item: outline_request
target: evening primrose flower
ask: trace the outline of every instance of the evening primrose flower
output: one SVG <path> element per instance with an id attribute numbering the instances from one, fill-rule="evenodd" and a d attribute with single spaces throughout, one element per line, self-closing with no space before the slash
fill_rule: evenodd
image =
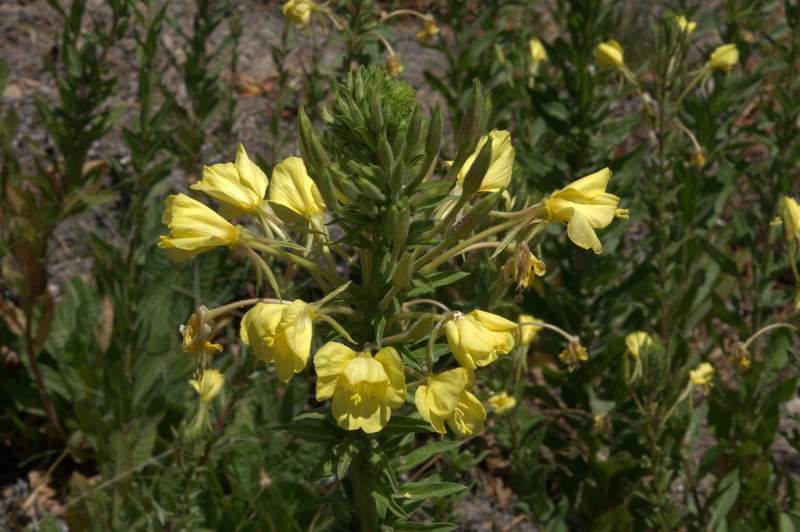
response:
<path id="1" fill-rule="evenodd" d="M 216 352 L 222 352 L 222 346 L 218 343 L 212 343 L 210 339 L 213 332 L 213 323 L 206 316 L 207 309 L 201 307 L 198 311 L 192 314 L 186 324 L 180 326 L 179 331 L 182 337 L 182 344 L 183 352 L 198 356 L 208 357 L 212 355 Z"/>
<path id="2" fill-rule="evenodd" d="M 676 22 L 678 26 L 681 31 L 687 34 L 687 36 L 692 34 L 696 27 L 696 22 L 687 20 L 685 16 L 681 15 L 676 18 Z"/>
<path id="3" fill-rule="evenodd" d="M 710 363 L 704 362 L 697 366 L 697 368 L 689 372 L 689 380 L 692 386 L 702 388 L 705 395 L 709 393 L 715 371 L 713 367 Z"/>
<path id="4" fill-rule="evenodd" d="M 620 197 L 604 192 L 612 173 L 608 167 L 577 180 L 566 187 L 551 194 L 547 201 L 551 221 L 566 223 L 568 236 L 572 242 L 584 249 L 591 249 L 597 254 L 602 253 L 602 246 L 594 230 L 607 227 L 615 217 L 626 219 L 628 215 L 628 209 L 618 209 Z"/>
<path id="5" fill-rule="evenodd" d="M 466 315 L 458 313 L 445 325 L 445 331 L 450 348 L 459 364 L 463 367 L 469 369 L 474 369 L 488 365 L 502 355 L 506 354 L 513 349 L 515 341 L 514 336 L 517 327 L 515 323 L 494 314 L 476 309 Z"/>
<path id="6" fill-rule="evenodd" d="M 521 347 L 526 347 L 533 343 L 542 327 L 534 324 L 539 322 L 539 320 L 533 316 L 528 314 L 523 314 L 518 317 L 519 337 L 519 343 Z"/>
<path id="7" fill-rule="evenodd" d="M 728 72 L 739 62 L 739 51 L 735 44 L 725 44 L 716 48 L 712 53 L 708 62 L 709 66 L 715 69 L 721 70 Z"/>
<path id="8" fill-rule="evenodd" d="M 515 398 L 504 391 L 499 393 L 491 395 L 487 401 L 496 414 L 500 415 L 512 409 L 516 406 L 517 402 Z"/>
<path id="9" fill-rule="evenodd" d="M 480 192 L 490 193 L 505 189 L 509 186 L 515 157 L 515 151 L 511 143 L 510 131 L 494 129 L 489 134 L 480 138 L 475 150 L 467 159 L 457 175 L 458 182 L 462 184 L 475 160 L 489 137 L 492 138 L 490 165 L 479 188 Z"/>
<path id="10" fill-rule="evenodd" d="M 245 313 L 240 325 L 240 335 L 244 344 L 251 346 L 256 357 L 268 363 L 275 363 L 279 379 L 285 383 L 290 381 L 294 374 L 301 372 L 305 367 L 309 356 L 313 330 L 314 309 L 300 299 L 288 304 L 258 303 Z"/>
<path id="11" fill-rule="evenodd" d="M 205 369 L 201 374 L 198 379 L 193 379 L 188 381 L 198 394 L 202 403 L 210 403 L 220 392 L 224 383 L 224 375 L 219 371 L 215 369 Z"/>
<path id="12" fill-rule="evenodd" d="M 465 437 L 482 432 L 487 414 L 481 402 L 467 390 L 474 382 L 474 375 L 471 370 L 460 367 L 427 377 L 425 384 L 420 385 L 415 392 L 415 403 L 420 414 L 440 434 L 446 434 L 445 423 L 460 437 Z"/>
<path id="13" fill-rule="evenodd" d="M 158 247 L 163 249 L 171 260 L 182 261 L 215 247 L 235 245 L 239 238 L 240 230 L 214 211 L 202 203 L 183 194 L 171 195 L 166 198 L 162 221 L 170 230 L 170 236 L 161 235 L 159 240 Z"/>
<path id="14" fill-rule="evenodd" d="M 219 201 L 226 207 L 232 210 L 231 214 L 247 213 L 252 214 L 258 211 L 264 201 L 264 197 L 268 184 L 268 179 L 264 173 L 247 155 L 244 146 L 240 144 L 234 163 L 222 163 L 204 167 L 202 180 L 192 185 L 192 189 L 202 191 Z"/>
<path id="15" fill-rule="evenodd" d="M 283 14 L 291 23 L 300 28 L 304 28 L 309 23 L 311 15 L 317 8 L 317 6 L 312 0 L 289 0 L 280 7 Z"/>
<path id="16" fill-rule="evenodd" d="M 298 157 L 288 157 L 274 167 L 269 192 L 269 198 L 270 202 L 288 209 L 310 221 L 320 218 L 325 208 L 325 204 L 316 185 L 308 174 L 302 158 Z"/>
<path id="17" fill-rule="evenodd" d="M 569 372 L 572 372 L 577 369 L 580 363 L 588 360 L 588 353 L 585 347 L 576 341 L 570 341 L 566 349 L 563 350 L 559 355 L 559 359 L 566 365 Z"/>
<path id="18" fill-rule="evenodd" d="M 547 52 L 542 43 L 538 38 L 533 38 L 529 40 L 529 47 L 531 60 L 533 63 L 548 62 L 548 56 Z"/>
<path id="19" fill-rule="evenodd" d="M 612 39 L 598 44 L 595 49 L 595 61 L 601 68 L 612 69 L 620 69 L 625 66 L 624 59 L 624 52 L 622 46 L 615 40 Z"/>
<path id="20" fill-rule="evenodd" d="M 640 358 L 641 352 L 650 348 L 653 343 L 652 339 L 645 331 L 637 331 L 626 335 L 625 342 L 628 352 L 636 359 Z"/>
<path id="21" fill-rule="evenodd" d="M 420 44 L 425 44 L 439 34 L 440 30 L 431 16 L 426 16 L 423 20 L 423 25 L 417 32 L 416 36 L 417 40 Z"/>
<path id="22" fill-rule="evenodd" d="M 335 342 L 329 342 L 314 355 L 314 364 L 317 376 L 316 391 L 316 400 L 321 401 L 332 398 L 331 411 L 339 426 L 347 430 L 362 430 L 367 433 L 375 433 L 381 430 L 389 421 L 393 409 L 399 408 L 404 404 L 405 394 L 405 379 L 402 361 L 396 350 L 391 347 L 383 347 L 374 357 L 368 352 L 355 352 L 345 345 Z"/>
<path id="23" fill-rule="evenodd" d="M 388 56 L 385 66 L 385 71 L 391 76 L 395 77 L 400 75 L 404 70 L 404 66 L 401 61 L 399 55 L 393 53 Z"/>

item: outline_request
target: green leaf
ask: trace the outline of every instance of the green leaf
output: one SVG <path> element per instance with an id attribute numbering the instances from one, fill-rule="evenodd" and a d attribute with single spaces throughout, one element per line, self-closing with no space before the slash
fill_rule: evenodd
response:
<path id="1" fill-rule="evenodd" d="M 308 441 L 327 443 L 334 443 L 341 440 L 341 431 L 330 423 L 324 414 L 317 412 L 309 412 L 298 415 L 291 423 L 278 425 L 271 428 L 275 430 L 283 431 Z"/>
<path id="2" fill-rule="evenodd" d="M 457 525 L 449 523 L 438 522 L 430 523 L 423 523 L 407 521 L 402 521 L 392 524 L 392 530 L 396 532 L 426 531 L 429 532 L 450 532 L 456 529 Z"/>
<path id="3" fill-rule="evenodd" d="M 718 486 L 718 493 L 714 498 L 714 503 L 710 506 L 711 515 L 711 519 L 708 526 L 708 530 L 717 530 L 721 526 L 725 524 L 725 518 L 735 503 L 738 497 L 740 486 L 739 473 L 738 469 L 730 473 L 721 480 Z"/>
<path id="4" fill-rule="evenodd" d="M 429 423 L 421 419 L 401 416 L 393 416 L 381 432 L 382 435 L 390 436 L 399 435 L 404 435 L 410 433 L 429 433 L 433 431 Z"/>
<path id="5" fill-rule="evenodd" d="M 468 487 L 458 483 L 448 482 L 423 481 L 421 482 L 411 482 L 401 485 L 397 496 L 408 501 L 416 501 L 425 500 L 433 498 L 444 497 L 460 493 L 468 489 Z"/>
<path id="6" fill-rule="evenodd" d="M 398 473 L 410 470 L 426 461 L 434 455 L 448 451 L 459 447 L 462 442 L 453 440 L 455 441 L 440 441 L 434 442 L 419 448 L 406 455 L 398 458 L 399 465 L 395 469 Z"/>

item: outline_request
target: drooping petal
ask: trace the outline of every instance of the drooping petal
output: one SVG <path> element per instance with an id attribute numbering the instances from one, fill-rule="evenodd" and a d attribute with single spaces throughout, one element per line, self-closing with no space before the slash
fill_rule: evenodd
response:
<path id="1" fill-rule="evenodd" d="M 387 391 L 387 397 L 390 407 L 395 408 L 401 407 L 405 402 L 405 397 L 406 393 L 404 368 L 401 357 L 393 347 L 383 347 L 375 356 L 375 360 L 379 362 L 383 367 L 389 379 L 389 385 Z"/>
<path id="2" fill-rule="evenodd" d="M 335 342 L 329 342 L 316 352 L 314 359 L 315 371 L 317 375 L 316 392 L 317 401 L 321 401 L 329 398 L 333 395 L 336 383 L 347 365 L 356 355 L 354 351 L 345 345 Z"/>
<path id="3" fill-rule="evenodd" d="M 486 418 L 486 412 L 481 402 L 473 395 L 469 391 L 464 390 L 461 395 L 459 403 L 453 413 L 447 420 L 448 426 L 460 437 L 465 437 L 480 433 L 484 430 L 484 422 Z"/>
<path id="4" fill-rule="evenodd" d="M 581 213 L 576 211 L 569 220 L 567 227 L 568 236 L 573 243 L 584 249 L 591 249 L 597 254 L 602 253 L 602 245 L 587 218 Z"/>
<path id="5" fill-rule="evenodd" d="M 282 206 L 308 219 L 320 214 L 324 211 L 325 205 L 316 185 L 308 175 L 303 160 L 298 157 L 289 157 L 274 167 L 269 195 L 271 202 Z"/>

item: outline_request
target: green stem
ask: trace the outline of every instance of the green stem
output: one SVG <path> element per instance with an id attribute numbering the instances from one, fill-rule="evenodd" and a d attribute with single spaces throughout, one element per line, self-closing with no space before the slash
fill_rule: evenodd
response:
<path id="1" fill-rule="evenodd" d="M 379 523 L 376 505 L 370 493 L 369 466 L 363 454 L 358 454 L 351 463 L 349 471 L 350 486 L 352 493 L 353 521 L 350 529 L 361 532 L 373 532 L 379 530 Z"/>

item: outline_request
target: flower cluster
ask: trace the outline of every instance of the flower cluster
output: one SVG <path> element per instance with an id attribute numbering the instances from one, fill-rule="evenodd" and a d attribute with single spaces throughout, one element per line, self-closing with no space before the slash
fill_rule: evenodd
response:
<path id="1" fill-rule="evenodd" d="M 190 187 L 218 203 L 216 210 L 182 193 L 167 198 L 163 219 L 170 231 L 157 244 L 178 262 L 217 247 L 230 247 L 252 262 L 260 277 L 268 279 L 277 298 L 252 298 L 213 309 L 200 307 L 182 328 L 184 351 L 197 357 L 199 377 L 191 381 L 202 401 L 196 427 L 206 423 L 209 402 L 221 391 L 224 380 L 211 359 L 223 346 L 213 342 L 215 319 L 230 311 L 247 308 L 240 322 L 240 339 L 257 359 L 273 366 L 278 379 L 285 384 L 311 364 L 316 375 L 316 400 L 330 402 L 332 416 L 341 429 L 371 434 L 381 431 L 407 400 L 407 372 L 418 373 L 411 390 L 419 415 L 439 434 L 448 428 L 460 438 L 481 432 L 488 413 L 476 394 L 476 373 L 520 347 L 524 351 L 545 326 L 567 338 L 568 345 L 560 357 L 571 371 L 589 355 L 577 338 L 526 315 L 515 322 L 485 310 L 453 311 L 443 303 L 428 299 L 410 300 L 405 290 L 460 254 L 471 251 L 470 245 L 495 248 L 499 254 L 508 245 L 514 257 L 501 269 L 506 282 L 516 281 L 522 290 L 546 273 L 545 263 L 532 252 L 529 243 L 548 224 L 565 224 L 568 238 L 580 248 L 603 251 L 596 231 L 629 214 L 619 207 L 620 198 L 605 191 L 612 172 L 606 168 L 578 180 L 517 211 L 509 210 L 515 202 L 507 190 L 512 181 L 515 153 L 509 131 L 470 132 L 472 141 L 462 143 L 453 161 L 444 166 L 445 176 L 435 177 L 433 171 L 441 140 L 431 141 L 441 117 L 434 114 L 424 146 L 412 129 L 421 125 L 411 115 L 403 120 L 405 87 L 385 74 L 365 69 L 342 86 L 350 98 L 339 98 L 328 122 L 338 141 L 325 149 L 302 111 L 300 117 L 302 157 L 290 156 L 274 166 L 269 177 L 240 146 L 234 161 L 204 167 L 201 180 Z M 284 300 L 273 271 L 277 261 L 305 270 L 325 295 L 320 301 Z M 385 119 L 396 118 L 410 130 L 402 133 L 410 153 L 427 152 L 425 165 L 402 167 L 403 153 L 393 154 Z M 427 207 L 414 207 L 409 198 L 420 185 L 440 187 L 439 197 Z M 416 213 L 418 220 L 434 218 L 436 224 L 420 239 L 427 244 L 408 244 Z M 505 393 L 497 393 L 488 402 L 497 414 L 511 410 L 516 400 Z M 427 339 L 426 368 L 407 359 L 414 344 Z M 472 100 L 473 109 L 486 109 L 485 98 L 477 90 Z M 433 304 L 435 312 L 411 312 L 412 305 Z M 365 221 L 380 211 L 372 233 L 364 231 Z M 332 240 L 328 227 L 335 223 L 345 238 Z M 371 128 L 381 131 L 377 142 L 360 135 Z M 362 106 L 340 126 L 335 121 L 351 112 L 349 105 Z M 351 134 L 358 149 L 342 149 Z M 373 144 L 376 155 L 366 155 L 360 146 Z M 491 210 L 505 196 L 506 209 Z M 360 266 L 360 276 L 349 274 L 355 263 Z M 442 356 L 444 339 L 452 356 Z M 479 124 L 484 120 L 477 114 L 470 123 Z M 347 328 L 336 320 L 347 318 Z M 382 103 L 374 93 L 382 91 Z M 381 262 L 372 258 L 382 252 Z"/>

